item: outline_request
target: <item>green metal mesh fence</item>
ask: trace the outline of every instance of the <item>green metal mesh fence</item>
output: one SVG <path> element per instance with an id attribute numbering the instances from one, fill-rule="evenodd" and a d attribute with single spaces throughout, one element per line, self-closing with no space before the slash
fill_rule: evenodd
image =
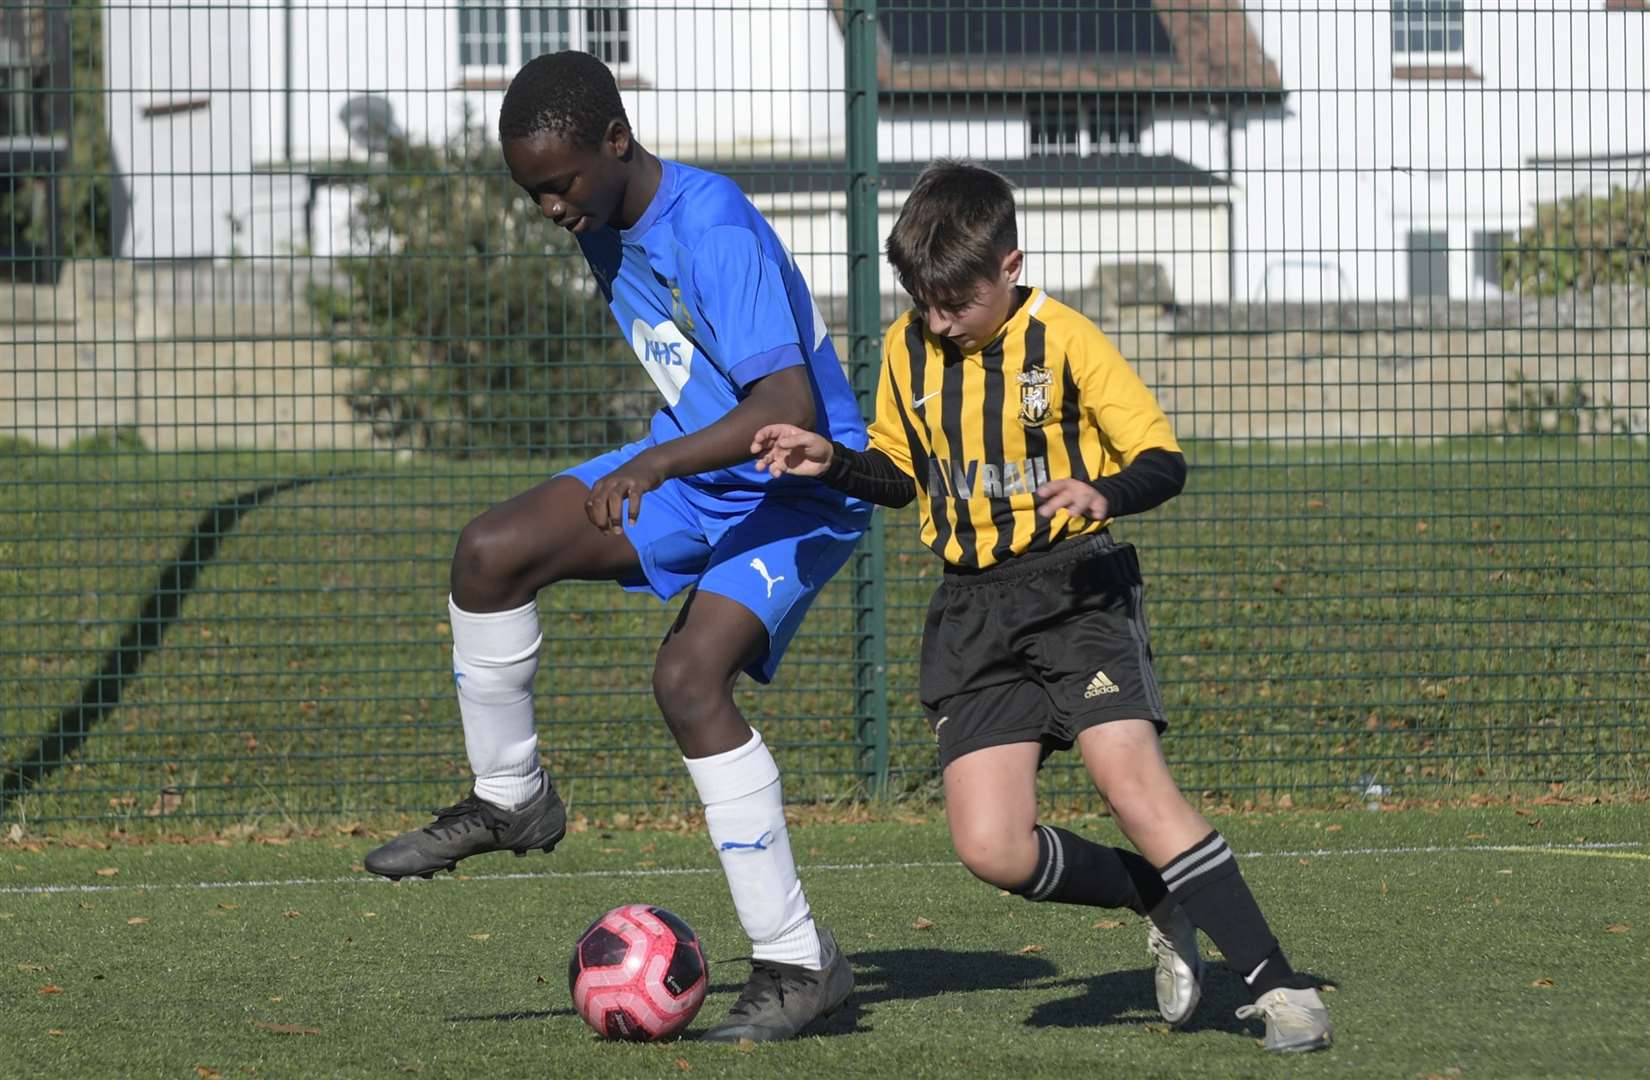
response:
<path id="1" fill-rule="evenodd" d="M 1543 788 L 1628 790 L 1650 773 L 1650 213 L 1644 5 L 1636 0 L 1544 0 L 1511 8 L 1438 0 L 1366 4 L 1121 0 L 727 3 L 111 3 L 5 1 L 0 8 L 0 456 L 0 817 L 9 822 L 364 815 L 449 802 L 469 778 L 449 673 L 444 606 L 448 556 L 463 523 L 491 504 L 640 432 L 656 396 L 595 294 L 579 252 L 511 187 L 490 133 L 504 85 L 526 58 L 567 47 L 594 52 L 616 70 L 639 138 L 656 152 L 730 174 L 770 219 L 808 277 L 868 410 L 883 327 L 903 304 L 879 248 L 913 176 L 936 155 L 990 162 L 1017 184 L 1029 277 L 1100 323 L 1160 397 L 1189 453 L 1189 489 L 1164 508 L 1115 528 L 1143 552 L 1159 674 L 1172 718 L 1165 748 L 1186 788 L 1230 799 L 1430 796 Z M 932 793 L 937 769 L 914 689 L 921 615 L 940 574 L 906 511 L 885 513 L 811 615 L 772 687 L 741 689 L 740 705 L 778 751 L 792 800 Z M 651 659 L 671 613 L 607 585 L 558 584 L 540 596 L 546 641 L 537 701 L 546 757 L 577 810 L 669 814 L 690 805 L 690 787 L 650 694 Z M 1056 759 L 1043 774 L 1051 798 L 1087 799 L 1080 765 Z"/>

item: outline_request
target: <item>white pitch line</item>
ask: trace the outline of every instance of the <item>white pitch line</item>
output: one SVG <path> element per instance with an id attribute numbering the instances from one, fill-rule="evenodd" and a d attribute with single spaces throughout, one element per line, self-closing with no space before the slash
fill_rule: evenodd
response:
<path id="1" fill-rule="evenodd" d="M 1453 845 L 1307 849 L 1239 852 L 1243 859 L 1265 858 L 1358 857 L 1482 853 L 1503 854 L 1527 854 L 1622 851 L 1646 848 L 1645 842 L 1627 841 L 1529 845 Z M 196 882 L 0 886 L 0 895 L 90 894 L 145 891 L 286 888 L 326 885 L 388 885 L 387 880 L 368 875 L 328 877 Z M 720 866 L 646 869 L 609 869 L 479 874 L 433 878 L 434 882 L 463 880 L 480 882 L 691 876 L 720 873 Z M 800 868 L 803 873 L 961 868 L 956 860 L 930 861 L 837 863 L 805 865 Z"/>

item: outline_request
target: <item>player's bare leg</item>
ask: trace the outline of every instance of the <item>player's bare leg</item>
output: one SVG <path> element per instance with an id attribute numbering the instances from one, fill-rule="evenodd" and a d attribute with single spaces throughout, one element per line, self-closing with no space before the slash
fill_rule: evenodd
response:
<path id="1" fill-rule="evenodd" d="M 945 767 L 943 777 L 947 819 L 954 849 L 966 868 L 984 882 L 1013 892 L 1034 879 L 1038 861 L 1036 779 L 1041 749 L 1037 742 L 1019 742 L 979 749 L 956 758 Z"/>
<path id="2" fill-rule="evenodd" d="M 538 760 L 531 687 L 542 642 L 535 597 L 544 586 L 567 579 L 609 580 L 638 572 L 638 558 L 628 539 L 595 528 L 583 508 L 589 489 L 577 479 L 559 476 L 483 512 L 462 530 L 452 561 L 449 611 L 452 627 L 454 675 L 469 760 L 476 779 L 474 789 L 455 805 L 437 811 L 434 823 L 402 835 L 366 856 L 368 870 L 393 879 L 454 869 L 460 859 L 490 851 L 550 851 L 565 833 L 565 808 Z"/>
<path id="3" fill-rule="evenodd" d="M 1121 830 L 1162 873 L 1172 904 L 1219 946 L 1229 966 L 1243 978 L 1257 1002 L 1238 1011 L 1240 1016 L 1260 1015 L 1266 1020 L 1265 1049 L 1288 1052 L 1328 1047 L 1333 1036 L 1328 1011 L 1317 992 L 1295 974 L 1254 899 L 1225 840 L 1182 795 L 1165 762 L 1155 726 L 1144 720 L 1123 720 L 1099 725 L 1083 731 L 1078 739 L 1091 777 L 1107 799 Z M 1179 937 L 1172 920 L 1153 918 L 1172 943 Z"/>
<path id="4" fill-rule="evenodd" d="M 1130 909 L 1152 917 L 1149 937 L 1159 958 L 1156 982 L 1160 1012 L 1173 1024 L 1188 1018 L 1200 994 L 1202 967 L 1196 951 L 1195 929 L 1181 915 L 1179 921 L 1190 933 L 1190 951 L 1185 959 L 1172 948 L 1163 948 L 1173 960 L 1163 958 L 1157 946 L 1163 935 L 1156 921 L 1179 909 L 1167 902 L 1167 889 L 1154 869 L 1136 853 L 1101 845 L 1057 827 L 1036 824 L 1035 779 L 1042 748 L 1036 742 L 1020 742 L 977 750 L 951 761 L 944 773 L 947 814 L 954 846 L 965 865 L 984 881 L 1031 899 Z"/>
<path id="5" fill-rule="evenodd" d="M 1147 947 L 1154 960 L 1154 988 L 1161 1016 L 1176 1026 L 1188 1020 L 1199 1003 L 1206 965 L 1200 951 L 1196 925 L 1166 891 L 1162 898 L 1148 913 Z M 1173 847 L 1174 835 L 1191 832 L 1200 837 L 1208 832 L 1208 825 L 1196 826 L 1203 818 L 1181 796 L 1164 766 L 1147 768 L 1147 776 L 1135 778 L 1147 786 L 1143 792 L 1126 792 L 1124 802 L 1132 811 L 1147 806 L 1160 815 L 1148 821 L 1117 822 L 1124 833 L 1134 839 L 1133 829 L 1152 838 L 1161 846 Z M 1105 791 L 1101 781 L 1122 784 L 1102 755 L 1116 752 L 1120 742 L 1126 753 L 1136 755 L 1154 754 L 1161 761 L 1155 729 L 1143 720 L 1107 723 L 1086 730 L 1079 737 L 1079 747 L 1096 785 Z M 1150 729 L 1149 736 L 1136 728 L 1139 723 Z M 1149 858 L 1152 853 L 1140 848 Z"/>
<path id="6" fill-rule="evenodd" d="M 737 914 L 752 943 L 752 974 L 728 1017 L 702 1037 L 711 1042 L 768 1041 L 794 1037 L 815 1020 L 837 1010 L 853 988 L 852 968 L 828 931 L 815 924 L 795 868 L 788 837 L 778 768 L 760 736 L 750 728 L 733 700 L 733 687 L 740 671 L 759 660 L 768 648 L 767 629 L 754 613 L 732 599 L 697 589 L 688 599 L 660 649 L 654 673 L 655 698 L 680 748 L 705 808 L 707 827 L 727 878 Z"/>

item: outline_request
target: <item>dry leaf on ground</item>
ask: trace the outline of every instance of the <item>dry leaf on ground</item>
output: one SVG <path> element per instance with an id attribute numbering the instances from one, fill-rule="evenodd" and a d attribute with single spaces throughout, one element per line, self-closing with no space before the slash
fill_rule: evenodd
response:
<path id="1" fill-rule="evenodd" d="M 1555 986 L 1554 980 L 1548 977 L 1541 977 L 1532 981 L 1529 985 L 1535 988 L 1549 988 Z"/>
<path id="2" fill-rule="evenodd" d="M 925 917 L 920 916 L 915 919 L 912 925 L 914 930 L 926 930 L 934 928 L 936 924 Z"/>
<path id="3" fill-rule="evenodd" d="M 1622 923 L 1612 923 L 1606 927 L 1606 932 L 1614 934 L 1626 934 L 1631 928 L 1630 924 Z"/>
<path id="4" fill-rule="evenodd" d="M 1024 955 L 1040 953 L 1045 951 L 1045 946 L 1038 944 L 1031 944 L 1016 950 L 1016 955 Z"/>
<path id="5" fill-rule="evenodd" d="M 104 867 L 96 870 L 95 875 L 102 877 L 110 877 L 119 876 L 120 870 L 115 867 Z"/>
<path id="6" fill-rule="evenodd" d="M 139 926 L 148 924 L 151 921 L 149 917 L 135 916 L 127 918 L 126 924 L 130 926 Z"/>

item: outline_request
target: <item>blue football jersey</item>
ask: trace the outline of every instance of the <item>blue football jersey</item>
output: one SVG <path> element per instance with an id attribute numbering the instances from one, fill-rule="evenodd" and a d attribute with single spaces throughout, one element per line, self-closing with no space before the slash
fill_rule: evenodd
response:
<path id="1" fill-rule="evenodd" d="M 794 259 L 762 216 L 731 179 L 663 159 L 660 186 L 645 214 L 630 229 L 599 228 L 577 238 L 620 328 L 665 401 L 652 422 L 652 437 L 659 442 L 697 432 L 721 419 L 743 399 L 752 383 L 783 368 L 806 365 L 814 388 L 818 432 L 857 450 L 866 445 L 865 425 L 825 325 Z M 816 481 L 793 477 L 774 479 L 747 463 L 686 479 L 704 492 L 742 502 L 774 486 L 805 487 L 824 497 L 835 496 Z"/>

